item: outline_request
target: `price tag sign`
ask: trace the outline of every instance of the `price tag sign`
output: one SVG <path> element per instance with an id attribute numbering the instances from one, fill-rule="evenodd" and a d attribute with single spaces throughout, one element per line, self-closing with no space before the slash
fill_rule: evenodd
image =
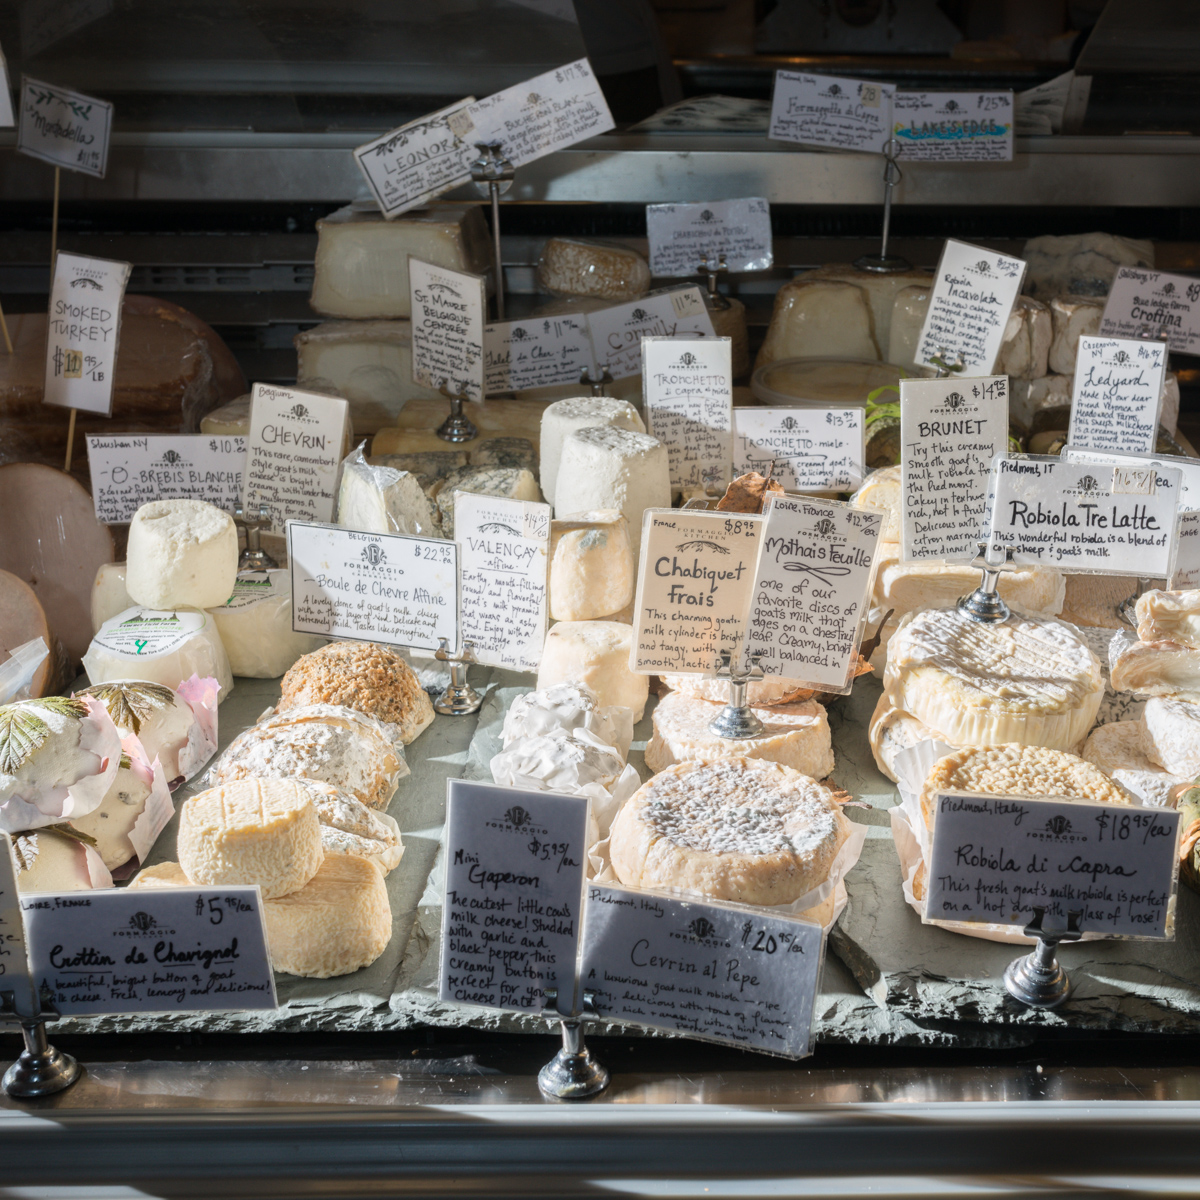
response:
<path id="1" fill-rule="evenodd" d="M 1084 336 L 1079 338 L 1070 417 L 1069 440 L 1074 447 L 1152 455 L 1156 445 L 1167 349 L 1164 343 Z"/>
<path id="2" fill-rule="evenodd" d="M 246 437 L 223 435 L 128 435 L 109 436 L 89 435 L 86 440 L 97 521 L 108 524 L 128 523 L 140 506 L 153 500 L 182 498 L 200 500 L 231 512 L 241 499 L 246 456 Z"/>
<path id="3" fill-rule="evenodd" d="M 608 369 L 613 380 L 642 373 L 642 339 L 649 337 L 671 338 L 688 336 L 715 337 L 715 332 L 701 290 L 694 286 L 674 291 L 658 293 L 591 313 L 588 318 L 597 368 Z"/>
<path id="4" fill-rule="evenodd" d="M 0 832 L 0 991 L 12 991 L 18 1010 L 27 1013 L 38 1012 L 37 998 L 29 966 L 24 928 L 20 908 L 20 899 L 16 883 L 12 841 L 7 833 Z"/>
<path id="5" fill-rule="evenodd" d="M 1175 570 L 1170 580 L 1169 586 L 1174 589 L 1191 589 L 1200 588 L 1200 511 L 1179 512 L 1177 521 Z"/>
<path id="6" fill-rule="evenodd" d="M 1048 565 L 1072 572 L 1167 578 L 1171 577 L 1181 472 L 1143 460 L 1133 466 L 1097 466 L 1058 458 L 997 458 L 992 468 L 989 540 L 993 549 L 1011 547 L 1016 565 Z"/>
<path id="7" fill-rule="evenodd" d="M 731 429 L 732 387 L 731 342 L 730 338 L 647 337 L 642 340 L 643 370 L 643 392 L 650 434 L 667 446 L 671 485 L 674 490 L 712 490 L 722 494 L 731 477 Z"/>
<path id="8" fill-rule="evenodd" d="M 1064 461 L 1136 468 L 1151 465 L 1179 470 L 1180 474 L 1179 512 L 1200 510 L 1200 459 L 1169 455 L 1138 455 L 1085 449 L 1069 445 L 1061 451 L 1060 457 Z"/>
<path id="9" fill-rule="evenodd" d="M 557 1011 L 567 1016 L 572 1010 L 580 933 L 588 808 L 587 797 L 568 796 L 453 779 L 447 780 L 446 887 L 443 913 L 439 999 L 528 1013 L 548 1009 L 545 988 L 558 989 Z"/>
<path id="10" fill-rule="evenodd" d="M 1173 939 L 1173 900 L 1177 884 L 1180 813 L 1169 809 L 1128 807 L 1040 797 L 993 797 L 959 793 L 938 793 L 935 797 L 925 921 L 948 920 L 1024 926 L 1033 920 L 1033 906 L 1045 908 L 1047 928 L 1066 928 L 1069 913 L 1081 912 L 1080 930 L 1116 936 Z"/>
<path id="11" fill-rule="evenodd" d="M 19 152 L 60 167 L 103 179 L 106 172 L 113 108 L 110 103 L 30 78 L 22 77 L 17 148 Z"/>
<path id="12" fill-rule="evenodd" d="M 396 534 L 363 533 L 334 526 L 290 521 L 287 526 L 288 555 L 291 574 L 293 630 L 335 638 L 348 638 L 435 651 L 444 637 L 457 654 L 459 647 L 459 549 L 455 542 Z"/>
<path id="13" fill-rule="evenodd" d="M 755 514 L 732 514 L 690 509 L 650 510 L 645 513 L 634 618 L 634 637 L 629 669 L 642 674 L 680 673 L 711 674 L 721 650 L 735 651 L 743 636 L 752 589 L 763 519 Z"/>
<path id="14" fill-rule="evenodd" d="M 34 979 L 50 987 L 57 1009 L 65 1015 L 274 1009 L 277 1004 L 258 887 L 93 890 L 58 894 L 27 894 L 20 897 Z"/>
<path id="15" fill-rule="evenodd" d="M 884 516 L 880 510 L 858 508 L 836 502 L 768 493 L 744 649 L 759 655 L 764 674 L 799 680 L 819 690 L 844 694 L 850 687 L 864 616 L 866 612 Z"/>
<path id="16" fill-rule="evenodd" d="M 1013 157 L 1014 101 L 1012 90 L 986 93 L 897 91 L 893 107 L 892 132 L 901 147 L 900 156 L 903 162 L 992 162 L 1011 161 Z"/>
<path id="17" fill-rule="evenodd" d="M 1165 333 L 1170 351 L 1200 355 L 1200 280 L 1190 277 L 1132 267 L 1120 267 L 1117 272 L 1107 299 L 1099 331 L 1103 337 L 1132 338 L 1158 337 Z"/>
<path id="18" fill-rule="evenodd" d="M 693 276 L 702 260 L 716 263 L 723 253 L 728 272 L 766 271 L 773 265 L 773 247 L 768 200 L 759 197 L 723 201 L 646 205 L 646 221 L 652 275 L 663 277 Z"/>
<path id="19" fill-rule="evenodd" d="M 111 416 L 113 380 L 118 347 L 123 297 L 132 267 L 129 263 L 61 252 L 57 253 L 48 316 L 48 333 L 46 346 L 44 403 Z"/>
<path id="20" fill-rule="evenodd" d="M 768 138 L 804 144 L 881 153 L 890 136 L 892 108 L 896 93 L 895 86 L 847 78 L 777 70 L 775 77 Z"/>
<path id="21" fill-rule="evenodd" d="M 581 372 L 592 367 L 594 359 L 586 314 L 526 318 L 487 325 L 483 331 L 485 393 L 491 395 L 562 385 L 578 385 Z"/>
<path id="22" fill-rule="evenodd" d="M 588 884 L 580 978 L 583 990 L 593 991 L 598 1014 L 648 1027 L 674 1030 L 699 1039 L 733 1045 L 795 1059 L 809 1055 L 812 1017 L 823 961 L 824 938 L 820 925 L 778 916 L 762 909 L 682 900 L 605 885 Z"/>
<path id="23" fill-rule="evenodd" d="M 754 408 L 734 408 L 734 476 L 753 471 L 766 475 L 774 462 L 773 476 L 786 490 L 795 492 L 854 491 L 861 485 L 864 475 L 864 410 L 860 408 Z"/>
<path id="24" fill-rule="evenodd" d="M 257 512 L 259 504 L 267 504 L 273 529 L 280 532 L 288 520 L 332 521 L 335 512 L 338 471 L 343 454 L 349 406 L 346 400 L 301 390 L 257 383 L 253 384 L 244 489 L 246 510 Z"/>
<path id="25" fill-rule="evenodd" d="M 988 520 L 989 477 L 994 456 L 1007 450 L 1009 381 L 1007 375 L 931 380 L 902 380 L 900 384 L 902 490 L 904 499 L 901 532 L 901 559 L 973 559 Z"/>
<path id="26" fill-rule="evenodd" d="M 1009 315 L 1020 291 L 1025 271 L 1024 261 L 948 238 L 944 247 L 916 353 L 917 363 L 931 364 L 934 357 L 945 356 L 948 361 L 961 354 L 965 375 L 990 374 L 994 368 Z"/>
<path id="27" fill-rule="evenodd" d="M 447 385 L 452 394 L 475 400 L 483 399 L 483 329 L 485 305 L 484 279 L 479 276 L 433 265 L 411 256 L 408 261 L 410 277 L 413 381 L 435 390 Z"/>
<path id="28" fill-rule="evenodd" d="M 550 505 L 461 492 L 455 500 L 454 521 L 461 562 L 462 639 L 472 643 L 478 662 L 525 672 L 537 672 L 546 633 L 548 617 L 548 555 L 551 515 Z"/>

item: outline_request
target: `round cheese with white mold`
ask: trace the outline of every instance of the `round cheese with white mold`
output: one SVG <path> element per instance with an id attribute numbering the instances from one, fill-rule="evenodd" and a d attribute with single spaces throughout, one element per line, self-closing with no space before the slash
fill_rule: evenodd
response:
<path id="1" fill-rule="evenodd" d="M 626 766 L 624 756 L 615 748 L 584 728 L 570 730 L 556 729 L 544 734 L 517 739 L 492 758 L 490 766 L 494 782 L 501 785 L 577 794 L 590 785 L 597 784 L 606 788 L 614 784 Z"/>
<path id="2" fill-rule="evenodd" d="M 1171 790 L 1179 785 L 1190 783 L 1196 776 L 1172 774 L 1147 756 L 1148 737 L 1144 720 L 1116 721 L 1099 727 L 1092 732 L 1081 752 L 1081 757 L 1099 768 L 1117 783 L 1140 800 L 1143 805 L 1154 807 L 1169 807 Z"/>
<path id="3" fill-rule="evenodd" d="M 295 780 L 249 778 L 221 784 L 187 800 L 180 809 L 177 848 L 180 864 L 192 883 L 210 886 L 259 885 L 266 900 L 292 893 L 311 881 L 324 859 L 319 821 L 310 793 Z"/>
<path id="4" fill-rule="evenodd" d="M 1085 642 L 1069 625 L 1049 619 L 1014 613 L 1003 622 L 988 624 L 974 621 L 955 608 L 915 611 L 903 617 L 889 645 L 883 685 L 892 705 L 944 734 L 951 743 L 964 746 L 993 746 L 1011 743 L 1065 750 L 1075 747 L 1093 726 L 1104 689 L 1100 664 Z"/>
<path id="5" fill-rule="evenodd" d="M 97 571 L 91 592 L 91 618 L 93 635 L 97 632 L 105 622 L 135 605 L 126 588 L 127 563 L 123 562 L 102 564 Z"/>
<path id="6" fill-rule="evenodd" d="M 810 699 L 816 694 L 811 686 L 803 681 L 779 676 L 768 676 L 761 679 L 750 680 L 746 686 L 746 702 L 753 706 L 768 706 L 790 704 Z M 730 683 L 727 678 L 694 674 L 663 674 L 661 678 L 670 691 L 681 696 L 728 705 L 730 696 Z"/>
<path id="7" fill-rule="evenodd" d="M 595 692 L 583 684 L 569 682 L 522 694 L 515 698 L 504 718 L 502 740 L 505 748 L 520 739 L 550 734 L 557 730 L 571 731 L 581 727 L 616 749 L 624 762 L 628 755 L 633 735 L 633 714 L 631 709 L 621 706 L 601 706 Z"/>
<path id="8" fill-rule="evenodd" d="M 898 776 L 895 767 L 895 755 L 926 740 L 948 741 L 944 737 L 907 713 L 892 706 L 885 692 L 880 697 L 868 725 L 868 740 L 876 763 L 881 773 L 893 782 L 897 782 Z"/>
<path id="9" fill-rule="evenodd" d="M 126 588 L 137 605 L 161 609 L 184 606 L 206 609 L 226 603 L 232 593 L 236 578 L 239 551 L 236 527 L 229 514 L 211 504 L 193 500 L 171 499 L 148 502 L 139 508 L 131 521 L 127 554 Z"/>
<path id="10" fill-rule="evenodd" d="M 36 830 L 13 838 L 13 854 L 16 870 L 15 879 L 18 893 L 50 892 L 54 893 L 90 890 L 95 887 L 84 844 L 68 836 L 49 830 Z"/>
<path id="11" fill-rule="evenodd" d="M 873 605 L 884 610 L 892 609 L 896 617 L 918 609 L 953 607 L 958 599 L 976 590 L 980 582 L 980 570 L 968 564 L 926 559 L 900 561 L 899 546 L 885 546 L 880 548 L 873 593 Z M 1065 574 L 1052 567 L 1035 565 L 1002 572 L 999 581 L 999 594 L 1008 604 L 1026 612 L 1053 616 L 1062 611 L 1066 590 Z"/>
<path id="12" fill-rule="evenodd" d="M 549 557 L 549 602 L 551 619 L 558 621 L 608 619 L 630 604 L 634 597 L 635 567 L 627 520 L 617 508 L 571 513 L 551 522 Z"/>
<path id="13" fill-rule="evenodd" d="M 232 673 L 243 677 L 273 679 L 282 675 L 301 657 L 317 650 L 327 642 L 322 636 L 293 631 L 292 624 L 290 571 L 286 569 L 239 571 L 232 594 L 226 603 L 209 611 L 228 656 Z"/>
<path id="14" fill-rule="evenodd" d="M 817 779 L 823 779 L 833 772 L 835 764 L 827 715 L 824 706 L 813 700 L 773 707 L 750 708 L 763 725 L 762 732 L 754 737 L 743 739 L 725 739 L 711 732 L 708 726 L 725 708 L 721 703 L 694 699 L 673 692 L 660 699 L 652 714 L 653 734 L 645 750 L 646 766 L 657 772 L 677 763 L 735 756 L 778 763 Z"/>
<path id="15" fill-rule="evenodd" d="M 636 407 L 627 400 L 608 397 L 583 396 L 563 399 L 548 406 L 542 414 L 540 440 L 541 471 L 540 476 L 542 491 L 547 501 L 553 505 L 563 445 L 570 434 L 577 430 L 597 426 L 610 426 L 645 434 L 646 428 Z M 604 507 L 594 505 L 582 507 Z"/>
<path id="16" fill-rule="evenodd" d="M 1137 635 L 1139 640 L 1147 643 L 1167 641 L 1194 649 L 1200 649 L 1200 590 L 1179 590 L 1173 591 L 1152 589 L 1139 596 L 1136 603 Z"/>
<path id="17" fill-rule="evenodd" d="M 1200 705 L 1161 697 L 1152 697 L 1146 703 L 1143 718 L 1146 733 L 1145 750 L 1150 761 L 1172 774 L 1192 780 L 1200 776 Z"/>
<path id="18" fill-rule="evenodd" d="M 635 674 L 628 668 L 633 632 L 632 625 L 606 621 L 558 622 L 550 628 L 545 641 L 537 681 L 538 691 L 566 683 L 582 684 L 593 691 L 602 706 L 615 705 L 633 710 L 635 724 L 643 716 L 649 692 L 649 676 Z"/>
<path id="19" fill-rule="evenodd" d="M 147 760 L 151 762 L 158 757 L 168 783 L 181 779 L 184 773 L 180 766 L 180 756 L 194 736 L 197 719 L 190 704 L 169 687 L 146 680 L 120 680 L 91 686 L 78 694 L 95 697 L 105 707 L 122 737 L 136 736 L 145 751 Z"/>

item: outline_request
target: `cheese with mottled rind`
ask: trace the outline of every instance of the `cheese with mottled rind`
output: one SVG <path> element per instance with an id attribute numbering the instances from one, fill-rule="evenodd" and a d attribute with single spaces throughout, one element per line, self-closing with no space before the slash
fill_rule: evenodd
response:
<path id="1" fill-rule="evenodd" d="M 1130 692 L 1149 697 L 1162 696 L 1200 705 L 1200 651 L 1171 642 L 1140 642 L 1124 631 L 1116 631 L 1109 645 L 1110 680 L 1113 690 Z"/>
<path id="2" fill-rule="evenodd" d="M 454 508 L 456 494 L 462 492 L 530 502 L 541 502 L 542 495 L 533 472 L 526 468 L 517 468 L 482 466 L 469 466 L 450 473 L 436 493 L 436 504 L 439 512 L 442 535 L 447 538 L 454 537 Z"/>
<path id="3" fill-rule="evenodd" d="M 608 621 L 559 622 L 551 627 L 546 637 L 537 680 L 538 691 L 566 683 L 581 684 L 591 689 L 602 706 L 617 705 L 632 709 L 635 722 L 642 718 L 649 693 L 649 676 L 635 674 L 628 668 L 634 630 L 631 625 Z"/>
<path id="4" fill-rule="evenodd" d="M 416 474 L 388 467 L 371 465 L 364 459 L 361 449 L 344 463 L 337 504 L 337 524 L 345 528 L 367 532 L 399 534 L 426 537 L 437 536 L 433 510 Z"/>
<path id="5" fill-rule="evenodd" d="M 635 567 L 627 520 L 618 509 L 603 509 L 570 514 L 552 522 L 550 535 L 549 600 L 551 619 L 568 621 L 610 618 L 630 604 L 634 597 Z"/>
<path id="6" fill-rule="evenodd" d="M 542 414 L 540 441 L 541 469 L 541 484 L 548 502 L 553 504 L 559 465 L 565 440 L 573 431 L 594 426 L 612 426 L 641 433 L 647 432 L 644 423 L 637 409 L 629 401 L 607 397 L 577 396 L 557 401 L 548 406 Z"/>
<path id="7" fill-rule="evenodd" d="M 546 242 L 539 259 L 536 276 L 539 290 L 557 295 L 598 298 L 614 303 L 635 300 L 646 294 L 650 286 L 651 276 L 649 265 L 643 257 L 634 250 L 614 244 L 592 242 L 573 238 L 553 237 Z"/>

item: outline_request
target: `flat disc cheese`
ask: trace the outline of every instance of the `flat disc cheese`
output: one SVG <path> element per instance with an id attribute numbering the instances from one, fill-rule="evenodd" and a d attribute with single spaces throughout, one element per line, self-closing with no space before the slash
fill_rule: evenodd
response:
<path id="1" fill-rule="evenodd" d="M 1154 807 L 1169 807 L 1171 790 L 1182 784 L 1190 783 L 1194 777 L 1170 774 L 1147 756 L 1146 749 L 1148 740 L 1145 723 L 1141 719 L 1115 722 L 1096 728 L 1089 737 L 1081 753 L 1083 758 L 1099 768 L 1117 783 L 1140 800 L 1142 804 Z"/>
<path id="2" fill-rule="evenodd" d="M 626 886 L 682 890 L 721 900 L 760 905 L 790 904 L 826 881 L 836 854 L 849 833 L 848 824 L 830 791 L 803 774 L 781 765 L 746 758 L 732 757 L 670 766 L 641 787 L 621 809 L 612 825 L 609 856 L 618 879 Z"/>
<path id="3" fill-rule="evenodd" d="M 811 700 L 789 705 L 751 709 L 765 727 L 760 735 L 747 739 L 724 739 L 709 731 L 709 724 L 724 710 L 724 705 L 671 693 L 660 700 L 653 713 L 653 735 L 645 751 L 646 765 L 657 772 L 678 763 L 735 756 L 778 763 L 816 779 L 823 779 L 832 773 L 835 764 L 827 715 L 824 706 Z"/>
<path id="4" fill-rule="evenodd" d="M 1002 623 L 978 623 L 956 609 L 937 609 L 910 613 L 901 622 L 890 643 L 884 685 L 892 705 L 944 734 L 951 743 L 966 746 L 991 746 L 1013 743 L 1063 750 L 1074 748 L 1092 728 L 1104 691 L 1099 661 L 1076 631 L 1060 622 L 1015 613 Z"/>

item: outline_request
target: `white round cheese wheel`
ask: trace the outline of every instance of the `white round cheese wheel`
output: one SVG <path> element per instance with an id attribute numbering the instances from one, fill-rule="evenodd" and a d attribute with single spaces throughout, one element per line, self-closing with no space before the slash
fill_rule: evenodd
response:
<path id="1" fill-rule="evenodd" d="M 592 620 L 610 618 L 631 603 L 634 597 L 635 567 L 627 520 L 617 508 L 575 513 L 551 522 L 549 581 L 550 618 L 556 621 Z"/>
<path id="2" fill-rule="evenodd" d="M 539 691 L 565 683 L 576 683 L 592 689 L 602 706 L 617 705 L 633 710 L 635 724 L 642 718 L 649 692 L 649 676 L 634 674 L 629 668 L 633 631 L 631 625 L 606 621 L 559 622 L 550 628 L 544 644 L 537 682 Z"/>
<path id="3" fill-rule="evenodd" d="M 194 883 L 204 885 L 259 885 L 264 898 L 283 896 L 302 888 L 316 873 L 324 857 L 318 818 L 311 794 L 297 782 L 287 779 L 244 779 L 216 786 L 186 801 L 181 808 L 176 848 L 183 870 Z"/>
<path id="4" fill-rule="evenodd" d="M 554 505 L 555 491 L 563 445 L 568 435 L 576 430 L 596 426 L 610 426 L 645 433 L 645 426 L 636 407 L 627 400 L 604 397 L 583 396 L 560 400 L 548 406 L 542 414 L 539 451 L 541 459 L 540 475 L 541 489 L 547 501 Z"/>
<path id="5" fill-rule="evenodd" d="M 284 674 L 301 656 L 314 652 L 326 643 L 326 639 L 312 634 L 292 631 L 290 570 L 285 569 L 239 572 L 231 595 L 225 604 L 209 610 L 227 654 L 233 675 L 254 678 L 276 678 Z"/>
<path id="6" fill-rule="evenodd" d="M 759 905 L 790 904 L 826 881 L 836 854 L 849 833 L 849 825 L 830 791 L 805 775 L 778 764 L 737 757 L 670 766 L 641 787 L 616 815 L 610 834 L 610 861 L 619 880 L 626 886 L 683 890 L 722 900 Z"/>
<path id="7" fill-rule="evenodd" d="M 202 501 L 172 499 L 153 501 L 139 507 L 130 525 L 127 559 L 126 588 L 136 604 L 151 608 L 192 607 L 204 609 L 224 604 L 232 593 L 237 573 L 238 535 L 230 514 Z"/>

